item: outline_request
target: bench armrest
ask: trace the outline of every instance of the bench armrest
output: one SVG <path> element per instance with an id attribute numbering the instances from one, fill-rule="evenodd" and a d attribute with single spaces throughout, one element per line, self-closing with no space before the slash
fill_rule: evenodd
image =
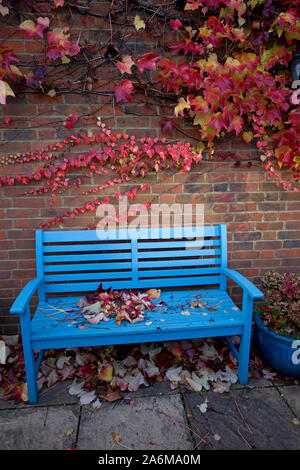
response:
<path id="1" fill-rule="evenodd" d="M 254 299 L 264 298 L 264 294 L 250 281 L 244 276 L 238 272 L 234 270 L 227 268 L 222 268 L 222 269 L 221 273 L 225 274 L 227 276 L 237 283 L 240 287 L 247 291 L 248 295 Z"/>
<path id="2" fill-rule="evenodd" d="M 14 302 L 10 310 L 10 314 L 16 314 L 20 315 L 24 313 L 26 308 L 26 307 L 37 289 L 38 289 L 45 279 L 41 278 L 35 278 L 27 283 L 26 285 L 19 294 L 15 301 Z"/>

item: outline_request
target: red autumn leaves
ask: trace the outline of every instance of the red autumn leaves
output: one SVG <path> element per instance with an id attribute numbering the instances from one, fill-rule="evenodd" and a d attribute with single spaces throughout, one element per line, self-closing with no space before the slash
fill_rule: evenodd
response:
<path id="1" fill-rule="evenodd" d="M 117 102 L 124 101 L 128 102 L 132 101 L 131 95 L 136 91 L 132 83 L 129 79 L 125 79 L 116 85 L 115 90 L 115 96 Z M 159 57 L 157 54 L 151 53 L 147 53 L 140 58 L 137 63 L 137 67 L 140 72 L 142 72 L 146 69 L 151 70 L 156 70 L 156 62 Z M 122 74 L 126 72 L 127 73 L 131 73 L 131 68 L 134 63 L 131 57 L 125 56 L 122 62 L 118 62 L 117 65 Z"/>
<path id="2" fill-rule="evenodd" d="M 79 53 L 81 47 L 77 44 L 71 43 L 69 39 L 70 35 L 68 26 L 61 28 L 56 28 L 47 32 L 47 44 L 46 53 L 47 57 L 54 60 L 60 57 L 64 61 L 68 61 L 70 56 L 73 56 Z M 43 39 L 44 30 L 48 29 L 50 25 L 50 19 L 47 17 L 39 17 L 35 23 L 31 20 L 26 20 L 19 25 L 19 29 L 25 31 L 27 39 L 31 39 L 36 36 L 40 39 Z"/>

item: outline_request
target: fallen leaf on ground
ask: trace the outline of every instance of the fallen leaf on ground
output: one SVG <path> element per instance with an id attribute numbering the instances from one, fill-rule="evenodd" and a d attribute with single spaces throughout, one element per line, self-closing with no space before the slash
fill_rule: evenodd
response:
<path id="1" fill-rule="evenodd" d="M 112 402 L 118 400 L 122 398 L 118 389 L 114 391 L 110 389 L 109 389 L 107 393 L 103 394 L 100 394 L 99 397 L 104 399 L 110 402 Z"/>
<path id="2" fill-rule="evenodd" d="M 138 15 L 136 15 L 134 19 L 134 25 L 137 31 L 140 29 L 145 29 L 145 23 L 143 19 Z"/>
<path id="3" fill-rule="evenodd" d="M 278 374 L 275 372 L 271 372 L 265 369 L 262 370 L 263 376 L 264 378 L 268 380 L 273 380 L 273 378 Z"/>
<path id="4" fill-rule="evenodd" d="M 121 442 L 123 438 L 121 434 L 117 433 L 114 433 L 113 431 L 112 435 L 114 442 L 117 443 Z"/>
<path id="5" fill-rule="evenodd" d="M 197 406 L 201 412 L 201 413 L 205 413 L 207 411 L 209 400 L 205 399 L 205 400 L 201 405 L 197 405 Z"/>
<path id="6" fill-rule="evenodd" d="M 82 405 L 86 405 L 89 404 L 96 399 L 96 396 L 95 391 L 85 391 L 87 392 L 82 392 L 80 395 L 80 402 Z"/>

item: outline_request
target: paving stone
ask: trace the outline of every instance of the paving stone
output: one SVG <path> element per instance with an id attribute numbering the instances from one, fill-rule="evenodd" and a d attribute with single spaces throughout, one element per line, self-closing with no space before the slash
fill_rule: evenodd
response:
<path id="1" fill-rule="evenodd" d="M 298 386 L 289 386 L 287 387 L 279 387 L 280 392 L 284 397 L 287 401 L 288 404 L 299 420 L 300 418 L 300 387 Z"/>
<path id="2" fill-rule="evenodd" d="M 274 377 L 273 382 L 275 385 L 281 386 L 279 385 L 285 386 L 289 386 L 300 385 L 300 381 L 294 378 L 290 377 L 286 377 L 278 373 L 276 373 L 278 374 Z"/>
<path id="3" fill-rule="evenodd" d="M 93 411 L 85 405 L 82 409 L 78 439 L 78 449 L 85 450 L 95 449 L 100 450 L 121 450 L 125 448 L 135 450 L 193 450 L 193 443 L 189 431 L 185 428 L 187 424 L 183 406 L 179 395 L 167 396 L 163 395 L 159 397 L 141 397 L 134 400 L 135 404 L 131 405 L 120 402 L 116 404 L 112 403 L 108 406 Z M 112 433 L 119 433 L 122 437 L 120 444 L 115 444 Z M 180 420 L 182 424 L 175 420 Z"/>
<path id="4" fill-rule="evenodd" d="M 211 392 L 201 395 L 197 393 L 186 393 L 185 398 L 191 417 L 191 425 L 195 425 L 206 438 L 212 449 L 237 450 L 247 449 L 251 448 L 269 450 L 300 449 L 300 428 L 292 422 L 294 416 L 286 403 L 275 388 L 263 388 L 261 389 L 243 389 L 233 391 L 225 396 Z M 197 406 L 204 402 L 206 397 L 209 401 L 209 409 L 203 414 Z M 198 450 L 208 448 L 200 439 L 196 437 Z M 220 436 L 220 440 L 213 439 L 215 435 Z M 249 431 L 245 423 L 250 427 Z M 242 413 L 243 419 L 238 411 Z"/>
<path id="5" fill-rule="evenodd" d="M 273 383 L 269 380 L 268 380 L 263 377 L 256 378 L 252 377 L 250 379 L 249 377 L 248 383 L 247 385 L 243 385 L 238 382 L 232 386 L 232 390 L 236 389 L 249 388 L 256 388 L 269 387 L 273 387 Z"/>
<path id="6" fill-rule="evenodd" d="M 63 450 L 74 446 L 76 438 L 77 427 L 79 412 L 79 406 L 57 406 L 52 407 L 30 407 L 11 410 L 0 410 L 0 450 Z"/>
<path id="7" fill-rule="evenodd" d="M 68 391 L 68 387 L 72 382 L 72 380 L 65 380 L 67 381 L 60 382 L 49 388 L 43 388 L 39 393 L 38 403 L 34 406 L 38 406 L 68 404 L 77 404 L 79 401 L 77 397 L 70 395 Z M 10 400 L 0 400 L 0 410 L 16 408 L 21 408 L 33 406 L 27 403 L 22 401 L 16 404 L 11 398 Z"/>
<path id="8" fill-rule="evenodd" d="M 126 392 L 126 394 L 123 393 L 123 395 L 135 397 L 154 396 L 167 395 L 171 395 L 176 394 L 180 392 L 180 387 L 176 387 L 173 391 L 170 386 L 170 382 L 169 381 L 167 382 L 155 382 L 150 386 L 148 387 L 142 386 L 135 392 Z"/>
<path id="9" fill-rule="evenodd" d="M 43 389 L 39 392 L 39 396 L 38 405 L 44 405 L 75 404 L 79 402 L 78 397 L 70 395 L 68 388 L 72 383 L 72 380 L 67 380 L 62 382 L 59 382 L 52 387 L 48 389 L 47 388 Z"/>

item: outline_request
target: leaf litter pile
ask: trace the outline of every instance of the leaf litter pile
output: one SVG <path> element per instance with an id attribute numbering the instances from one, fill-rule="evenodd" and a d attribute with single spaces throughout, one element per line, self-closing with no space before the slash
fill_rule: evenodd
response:
<path id="1" fill-rule="evenodd" d="M 38 391 L 43 393 L 59 383 L 67 380 L 72 381 L 68 388 L 71 395 L 77 396 L 81 404 L 91 404 L 95 408 L 99 408 L 104 400 L 111 402 L 125 398 L 123 393 L 134 392 L 143 386 L 148 387 L 157 382 L 168 382 L 172 391 L 179 386 L 199 392 L 210 390 L 220 394 L 230 391 L 232 385 L 238 381 L 237 372 L 237 361 L 226 344 L 217 338 L 187 340 L 112 346 L 86 347 L 67 349 L 52 349 L 45 351 L 38 375 Z M 158 306 L 162 309 L 163 302 L 154 303 L 152 299 L 159 299 L 161 290 L 151 289 L 144 293 L 137 290 L 104 290 L 101 283 L 95 292 L 88 294 L 77 302 L 75 313 L 79 321 L 73 321 L 78 328 L 85 328 L 113 319 L 119 327 L 122 321 L 133 323 L 146 320 L 145 310 L 151 311 Z M 21 336 L 0 336 L 0 400 L 13 400 L 17 403 L 28 401 L 27 387 Z M 263 376 L 271 381 L 275 374 L 263 368 L 261 361 L 252 351 L 250 363 L 250 371 L 255 378 Z M 205 306 L 199 300 L 189 302 L 189 308 L 201 307 Z M 59 321 L 63 311 L 68 322 L 70 312 L 63 309 L 58 309 L 60 316 Z M 239 343 L 239 337 L 230 337 L 236 347 Z M 183 310 L 182 315 L 190 315 L 190 310 Z"/>
<path id="2" fill-rule="evenodd" d="M 204 392 L 211 389 L 217 393 L 229 392 L 232 385 L 237 382 L 237 362 L 226 345 L 219 339 L 173 341 L 154 343 L 144 343 L 132 345 L 91 347 L 86 348 L 46 350 L 38 375 L 38 390 L 43 393 L 57 384 L 66 380 L 73 380 L 68 388 L 71 395 L 77 396 L 81 404 L 92 404 L 93 408 L 99 408 L 104 400 L 110 402 L 124 398 L 124 393 L 135 392 L 142 386 L 147 387 L 157 382 L 168 382 L 172 391 L 180 385 L 189 390 Z M 12 400 L 16 403 L 28 401 L 21 336 L 0 336 L 0 400 Z M 268 371 L 264 370 L 259 360 L 255 356 L 250 362 L 250 368 L 252 375 L 258 377 L 262 376 L 271 380 L 274 375 Z M 239 337 L 232 337 L 236 345 Z"/>
<path id="3" fill-rule="evenodd" d="M 104 290 L 101 282 L 95 293 L 87 294 L 85 298 L 80 298 L 75 307 L 83 308 L 79 315 L 82 315 L 89 324 L 94 325 L 98 324 L 102 321 L 108 321 L 110 317 L 114 317 L 117 325 L 120 326 L 122 321 L 127 321 L 130 323 L 134 323 L 145 320 L 143 313 L 147 308 L 151 312 L 156 306 L 152 301 L 153 298 L 159 298 L 160 294 L 160 290 L 154 289 L 150 289 L 145 294 L 136 289 L 129 290 L 125 289 L 119 290 L 110 289 Z"/>

